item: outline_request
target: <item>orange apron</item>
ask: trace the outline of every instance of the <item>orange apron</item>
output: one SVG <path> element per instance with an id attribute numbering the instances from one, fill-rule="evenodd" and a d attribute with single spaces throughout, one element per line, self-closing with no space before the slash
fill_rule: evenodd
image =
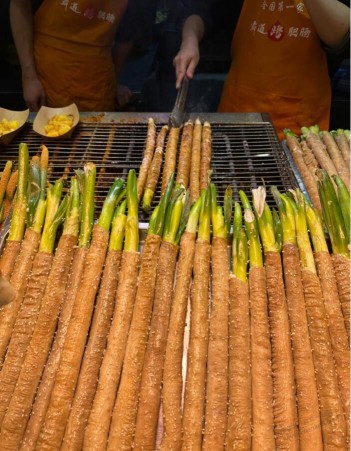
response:
<path id="1" fill-rule="evenodd" d="M 48 105 L 56 107 L 66 106 L 74 101 L 77 105 L 80 111 L 113 111 L 116 85 L 114 67 L 111 54 L 111 50 L 117 26 L 127 6 L 127 0 L 44 0 L 35 15 L 34 21 L 34 52 L 37 71 L 44 88 Z"/>
<path id="2" fill-rule="evenodd" d="M 323 129 L 328 129 L 331 100 L 331 92 L 326 57 L 316 32 L 306 10 L 302 0 L 245 0 L 235 33 L 233 37 L 231 51 L 232 63 L 224 85 L 219 108 L 220 112 L 269 112 L 280 140 L 284 138 L 283 129 L 288 128 L 299 134 L 301 127 L 317 124 Z"/>

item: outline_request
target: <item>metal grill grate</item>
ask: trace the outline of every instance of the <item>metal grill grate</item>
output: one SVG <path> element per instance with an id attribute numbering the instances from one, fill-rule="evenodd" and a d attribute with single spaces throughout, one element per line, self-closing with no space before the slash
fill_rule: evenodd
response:
<path id="1" fill-rule="evenodd" d="M 29 145 L 30 156 L 36 154 L 41 144 L 48 145 L 50 156 L 49 182 L 63 175 L 70 177 L 75 169 L 83 167 L 84 162 L 91 161 L 97 165 L 96 198 L 96 215 L 98 215 L 108 189 L 116 177 L 126 178 L 129 169 L 135 168 L 138 172 L 142 158 L 147 130 L 147 114 L 144 121 L 136 116 L 133 120 L 124 119 L 119 113 L 113 115 L 114 119 L 106 122 L 80 122 L 70 139 L 58 141 L 48 141 L 33 132 L 31 123 L 28 123 L 18 137 L 0 153 L 0 167 L 4 166 L 7 159 L 17 161 L 18 143 L 25 142 Z M 231 184 L 236 199 L 238 199 L 238 190 L 243 189 L 248 195 L 252 189 L 263 183 L 267 186 L 275 185 L 282 191 L 297 186 L 297 181 L 286 157 L 279 144 L 271 124 L 267 121 L 233 123 L 234 115 L 210 114 L 202 120 L 209 120 L 212 127 L 212 181 L 216 184 L 220 202 L 227 186 Z M 156 120 L 158 131 L 168 120 L 168 114 L 158 114 Z M 147 222 L 149 217 L 140 210 L 140 222 Z M 160 182 L 154 200 L 155 206 L 160 198 Z M 273 199 L 269 195 L 267 203 L 274 205 Z M 151 112 L 150 116 L 156 117 Z"/>

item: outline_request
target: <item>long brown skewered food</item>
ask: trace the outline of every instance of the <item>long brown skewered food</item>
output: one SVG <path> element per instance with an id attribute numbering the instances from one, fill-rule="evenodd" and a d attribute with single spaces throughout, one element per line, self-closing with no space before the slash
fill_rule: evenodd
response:
<path id="1" fill-rule="evenodd" d="M 148 127 L 146 140 L 144 153 L 142 163 L 140 167 L 137 184 L 138 198 L 141 199 L 144 191 L 145 184 L 147 179 L 148 173 L 152 160 L 154 152 L 156 140 L 156 126 L 154 121 L 151 117 L 148 120 Z"/>
<path id="2" fill-rule="evenodd" d="M 54 242 L 58 226 L 60 225 L 66 212 L 69 197 L 65 197 L 60 206 L 59 206 L 63 185 L 62 180 L 58 180 L 55 184 L 49 188 L 48 195 L 48 205 L 43 232 L 40 243 L 39 251 L 35 256 L 33 263 L 32 271 L 23 300 L 20 306 L 13 329 L 7 351 L 5 360 L 0 375 L 1 384 L 0 393 L 1 404 L 0 407 L 0 423 L 2 423 L 4 416 L 16 384 L 35 326 L 41 306 L 43 295 L 44 295 L 53 259 Z"/>
<path id="3" fill-rule="evenodd" d="M 82 195 L 80 228 L 79 235 L 79 247 L 75 249 L 70 275 L 61 308 L 58 325 L 53 344 L 43 372 L 39 386 L 37 390 L 36 397 L 22 443 L 22 450 L 31 451 L 35 449 L 36 444 L 49 403 L 51 394 L 65 339 L 73 308 L 75 297 L 78 290 L 91 237 L 91 233 L 93 225 L 94 205 L 94 194 L 96 171 L 95 165 L 91 163 L 87 163 L 84 168 L 84 178 L 80 178 Z M 76 193 L 74 199 L 78 198 Z"/>
<path id="4" fill-rule="evenodd" d="M 180 132 L 180 128 L 172 127 L 170 130 L 166 147 L 164 162 L 163 169 L 161 191 L 161 195 L 165 192 L 172 173 L 174 173 L 176 169 L 178 142 Z"/>
<path id="5" fill-rule="evenodd" d="M 281 195 L 276 188 L 272 186 L 272 192 L 278 205 L 283 232 L 283 246 L 282 251 L 286 296 L 289 315 L 295 374 L 299 427 L 300 449 L 308 451 L 313 442 L 315 450 L 323 450 L 322 432 L 320 419 L 318 397 L 312 351 L 309 335 L 300 265 L 299 254 L 296 238 L 296 230 L 294 209 L 295 205 L 286 194 Z"/>
<path id="6" fill-rule="evenodd" d="M 288 316 L 281 258 L 278 245 L 276 239 L 271 211 L 265 201 L 266 192 L 264 187 L 253 190 L 253 200 L 260 234 L 264 250 L 268 301 L 269 319 L 271 334 L 272 358 L 273 390 L 273 407 L 276 448 L 289 447 L 289 449 L 299 449 L 299 442 L 295 383 L 292 351 L 291 346 L 291 334 Z"/>
<path id="7" fill-rule="evenodd" d="M 111 321 L 115 304 L 115 298 L 119 275 L 126 218 L 125 212 L 126 206 L 125 199 L 116 209 L 112 222 L 112 226 L 110 236 L 109 249 L 106 258 L 101 282 L 88 339 L 71 408 L 66 427 L 63 443 L 61 449 L 79 450 L 83 448 L 84 433 L 93 401 L 98 382 L 99 371 L 104 355 L 107 338 L 110 329 Z M 136 179 L 135 175 L 135 201 L 137 206 Z"/>
<path id="8" fill-rule="evenodd" d="M 77 236 L 64 234 L 60 240 L 58 246 L 49 276 L 38 319 L 18 379 L 1 428 L 0 440 L 2 444 L 2 449 L 18 449 L 24 434 L 26 426 L 38 384 L 49 352 L 57 321 L 59 311 L 65 290 L 66 283 L 68 278 L 73 251 Z"/>
<path id="9" fill-rule="evenodd" d="M 113 411 L 108 448 L 113 449 L 130 449 L 133 438 L 138 399 L 138 395 L 141 377 L 141 373 L 144 357 L 153 302 L 156 277 L 156 270 L 161 239 L 159 235 L 150 234 L 146 239 L 143 250 L 137 290 L 133 315 L 127 342 L 119 388 L 115 405 Z"/>
<path id="10" fill-rule="evenodd" d="M 143 203 L 142 207 L 145 211 L 149 211 L 151 208 L 151 204 L 154 194 L 156 190 L 159 177 L 161 169 L 163 154 L 165 140 L 168 130 L 168 126 L 164 125 L 157 136 L 156 144 L 156 148 L 148 174 L 143 197 Z"/>
<path id="11" fill-rule="evenodd" d="M 335 174 L 338 174 L 336 167 L 334 163 L 327 152 L 325 147 L 318 134 L 313 131 L 307 129 L 307 130 L 302 129 L 303 134 L 309 146 L 312 150 L 321 168 L 325 169 L 331 177 Z"/>
<path id="12" fill-rule="evenodd" d="M 231 407 L 231 382 L 235 371 L 231 371 L 229 382 L 228 360 L 232 350 L 233 341 L 230 335 L 232 318 L 229 317 L 229 303 L 230 299 L 229 284 L 229 267 L 228 244 L 227 240 L 228 234 L 223 213 L 223 208 L 217 205 L 215 184 L 210 184 L 208 189 L 211 190 L 211 216 L 213 237 L 211 247 L 211 290 L 212 298 L 209 331 L 209 338 L 207 362 L 206 394 L 205 407 L 205 422 L 203 442 L 203 450 L 222 449 L 227 441 L 227 447 L 232 448 L 233 444 L 226 434 L 230 427 L 231 413 L 228 414 L 228 393 L 229 395 L 229 407 Z M 250 378 L 246 378 L 251 386 Z M 249 326 L 246 331 L 249 335 Z M 249 363 L 249 353 L 247 357 Z M 232 365 L 230 370 L 234 370 Z"/>
<path id="13" fill-rule="evenodd" d="M 210 188 L 207 188 L 205 199 L 200 218 L 198 236 L 195 247 L 195 251 L 193 273 L 193 282 L 191 290 L 191 311 L 189 344 L 187 358 L 187 366 L 182 425 L 182 451 L 189 451 L 195 449 L 201 449 L 203 430 L 206 377 L 206 370 L 209 335 L 209 284 L 211 251 L 210 238 L 210 227 L 211 201 Z"/>
<path id="14" fill-rule="evenodd" d="M 133 314 L 128 337 L 119 388 L 112 416 L 108 446 L 108 449 L 113 450 L 117 449 L 129 451 L 132 446 L 137 412 L 138 396 L 141 379 L 141 373 L 145 355 L 154 298 L 157 264 L 164 222 L 164 217 L 173 188 L 174 182 L 174 173 L 173 173 L 159 205 L 156 210 L 156 218 L 151 217 L 148 233 L 143 250 Z"/>
<path id="15" fill-rule="evenodd" d="M 150 449 L 154 450 L 161 395 L 160 389 L 162 382 L 162 376 L 168 329 L 173 287 L 173 281 L 178 251 L 178 246 L 166 241 L 161 242 L 156 278 L 156 287 L 155 296 L 149 335 L 144 361 L 139 396 L 139 400 L 133 449 L 137 450 Z"/>
<path id="16" fill-rule="evenodd" d="M 333 135 L 338 146 L 342 154 L 343 158 L 349 168 L 350 166 L 350 144 L 343 130 L 339 129 Z"/>
<path id="17" fill-rule="evenodd" d="M 45 416 L 49 403 L 52 390 L 55 380 L 56 373 L 59 363 L 75 299 L 80 283 L 81 278 L 84 268 L 85 261 L 88 251 L 88 247 L 78 247 L 75 252 L 71 268 L 71 272 L 60 315 L 58 326 L 53 345 L 48 358 L 36 395 L 30 418 L 28 422 L 21 447 L 22 451 L 34 451 L 36 444 Z"/>
<path id="18" fill-rule="evenodd" d="M 120 274 L 120 281 L 116 295 L 116 304 L 115 311 L 108 338 L 108 342 L 103 362 L 100 369 L 98 386 L 96 391 L 84 436 L 84 449 L 89 450 L 98 450 L 106 448 L 111 418 L 125 353 L 125 348 L 127 340 L 130 322 L 132 317 L 136 290 L 140 259 L 140 255 L 136 252 L 124 252 L 122 259 Z"/>
<path id="19" fill-rule="evenodd" d="M 175 287 L 171 312 L 165 358 L 163 377 L 163 391 L 162 396 L 164 433 L 160 447 L 161 451 L 175 451 L 181 449 L 182 433 L 181 435 L 182 413 L 182 391 L 183 387 L 182 374 L 182 366 L 184 334 L 191 277 L 192 273 L 195 249 L 195 243 L 199 212 L 201 205 L 201 198 L 199 198 L 193 206 L 190 215 L 186 231 L 183 233 L 180 243 L 180 249 L 177 267 Z"/>
<path id="20" fill-rule="evenodd" d="M 207 188 L 208 182 L 208 173 L 210 169 L 211 162 L 212 146 L 212 134 L 211 127 L 210 123 L 206 121 L 203 125 L 202 131 L 201 148 L 201 152 L 200 175 L 200 191 Z"/>
<path id="21" fill-rule="evenodd" d="M 270 331 L 268 312 L 268 305 L 266 279 L 266 272 L 264 267 L 259 233 L 255 217 L 250 203 L 245 193 L 241 191 L 239 192 L 244 208 L 245 227 L 248 240 L 250 269 L 248 278 L 250 295 L 250 320 L 251 342 L 251 375 L 252 383 L 251 387 L 253 400 L 252 407 L 252 451 L 264 450 L 271 451 L 275 450 L 275 443 L 273 413 L 273 384 L 271 350 Z M 236 230 L 241 228 L 242 219 L 238 204 L 236 203 L 234 217 L 234 235 L 238 234 Z M 243 248 L 243 259 L 242 280 L 246 275 L 246 271 L 245 248 Z M 238 251 L 238 263 L 240 255 Z"/>
<path id="22" fill-rule="evenodd" d="M 329 449 L 346 449 L 346 429 L 342 402 L 338 385 L 337 374 L 334 362 L 321 286 L 317 274 L 307 227 L 304 199 L 298 190 L 295 198 L 296 202 L 295 219 L 298 245 L 299 251 L 306 310 L 315 370 L 319 400 L 323 439 L 323 447 Z"/>
<path id="23" fill-rule="evenodd" d="M 116 295 L 115 308 L 108 338 L 107 345 L 100 371 L 98 384 L 84 436 L 84 450 L 95 450 L 106 449 L 111 417 L 115 401 L 121 373 L 129 329 L 134 307 L 140 260 L 139 247 L 138 215 L 137 210 L 138 200 L 134 172 L 130 171 L 128 178 L 127 191 L 128 214 L 126 228 L 126 234 L 118 287 Z"/>
<path id="24" fill-rule="evenodd" d="M 312 151 L 305 140 L 301 140 L 300 144 L 303 154 L 303 158 L 305 162 L 305 163 L 313 177 L 316 179 L 316 171 L 319 167 L 318 163 Z"/>
<path id="25" fill-rule="evenodd" d="M 271 358 L 270 331 L 268 317 L 268 304 L 266 286 L 266 273 L 264 267 L 250 267 L 249 276 L 251 315 L 251 352 L 252 396 L 255 401 L 252 407 L 252 418 L 253 428 L 252 447 L 253 451 L 258 451 L 264 449 L 273 451 L 275 447 L 273 412 L 272 402 L 273 398 L 273 388 Z"/>
<path id="26" fill-rule="evenodd" d="M 200 196 L 200 175 L 201 153 L 201 143 L 202 129 L 202 125 L 199 119 L 196 119 L 194 124 L 193 137 L 191 157 L 190 182 L 189 180 L 190 194 L 190 203 L 193 204 Z"/>
<path id="27" fill-rule="evenodd" d="M 16 297 L 11 303 L 3 307 L 0 311 L 0 321 L 1 325 L 0 332 L 0 360 L 3 361 L 17 315 L 19 309 L 27 286 L 27 280 L 32 268 L 33 260 L 38 248 L 40 240 L 40 234 L 31 229 L 27 229 L 22 243 L 17 263 L 14 268 L 10 281 L 16 292 Z"/>
<path id="28" fill-rule="evenodd" d="M 123 181 L 118 179 L 113 184 L 106 198 L 98 223 L 94 225 L 92 242 L 89 249 L 84 270 L 73 308 L 71 319 L 68 328 L 59 366 L 56 375 L 55 383 L 52 391 L 49 405 L 37 443 L 37 448 L 55 447 L 60 448 L 78 377 L 91 319 L 94 303 L 107 250 L 110 224 L 118 195 L 123 187 Z"/>
<path id="29" fill-rule="evenodd" d="M 145 354 L 139 393 L 139 399 L 133 448 L 136 450 L 155 449 L 156 435 L 160 408 L 162 379 L 171 307 L 173 295 L 174 276 L 177 262 L 179 234 L 183 232 L 183 222 L 180 226 L 183 209 L 184 195 L 180 188 L 174 195 L 166 213 L 166 218 L 157 266 L 156 279 L 156 287 L 148 341 Z"/>
<path id="30" fill-rule="evenodd" d="M 309 168 L 307 166 L 303 157 L 303 152 L 299 143 L 296 137 L 293 133 L 289 131 L 285 131 L 286 135 L 286 141 L 297 167 L 301 175 L 305 185 L 308 193 L 315 208 L 320 212 L 322 211 L 316 183 L 314 176 L 310 172 Z"/>
<path id="31" fill-rule="evenodd" d="M 337 172 L 350 191 L 350 168 L 346 165 L 338 146 L 333 137 L 328 131 L 321 132 L 322 140 L 325 145 L 329 155 L 333 162 L 336 168 Z"/>
<path id="32" fill-rule="evenodd" d="M 191 162 L 192 149 L 193 133 L 193 122 L 190 120 L 186 122 L 183 128 L 179 157 L 177 174 L 176 181 L 176 186 L 180 185 L 186 189 L 188 188 L 189 182 Z"/>

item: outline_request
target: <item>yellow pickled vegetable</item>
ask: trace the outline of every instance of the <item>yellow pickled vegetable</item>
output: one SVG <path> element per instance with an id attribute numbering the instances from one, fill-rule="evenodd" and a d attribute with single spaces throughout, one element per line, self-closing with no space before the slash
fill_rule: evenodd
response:
<path id="1" fill-rule="evenodd" d="M 18 121 L 16 120 L 11 120 L 9 121 L 5 118 L 3 118 L 0 122 L 0 136 L 11 132 L 19 128 L 20 125 Z"/>
<path id="2" fill-rule="evenodd" d="M 62 135 L 66 133 L 70 130 L 73 125 L 73 117 L 72 115 L 62 114 L 56 114 L 50 119 L 45 127 L 45 134 L 50 137 L 56 137 Z"/>

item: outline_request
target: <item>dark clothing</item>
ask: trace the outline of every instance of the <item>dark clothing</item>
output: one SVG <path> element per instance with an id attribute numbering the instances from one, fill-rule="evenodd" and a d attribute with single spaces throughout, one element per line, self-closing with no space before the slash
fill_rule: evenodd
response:
<path id="1" fill-rule="evenodd" d="M 142 41 L 146 47 L 158 40 L 163 32 L 165 24 L 171 24 L 175 27 L 176 31 L 180 34 L 185 19 L 194 14 L 199 15 L 203 19 L 206 29 L 211 28 L 211 17 L 209 9 L 209 2 L 206 0 L 129 0 L 127 9 L 116 36 L 117 41 L 132 41 L 137 43 Z"/>

